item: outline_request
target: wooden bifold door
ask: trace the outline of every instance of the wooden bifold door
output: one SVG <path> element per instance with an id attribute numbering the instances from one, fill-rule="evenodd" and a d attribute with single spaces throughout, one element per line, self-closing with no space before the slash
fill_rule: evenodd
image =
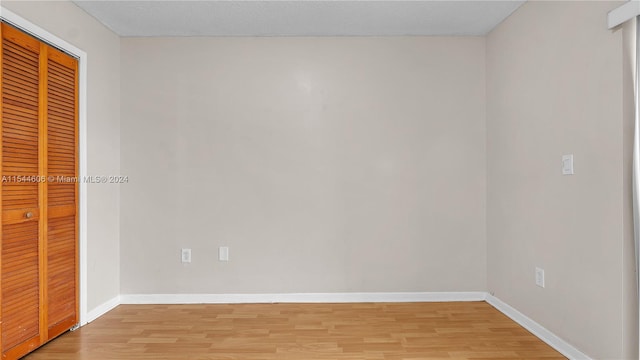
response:
<path id="1" fill-rule="evenodd" d="M 3 359 L 17 359 L 74 326 L 78 321 L 78 221 L 77 217 L 78 197 L 78 84 L 77 60 L 55 48 L 2 22 L 0 30 L 2 49 L 0 56 L 0 91 L 1 95 L 0 112 L 0 169 L 2 180 L 0 195 L 2 214 L 0 245 L 0 352 Z"/>

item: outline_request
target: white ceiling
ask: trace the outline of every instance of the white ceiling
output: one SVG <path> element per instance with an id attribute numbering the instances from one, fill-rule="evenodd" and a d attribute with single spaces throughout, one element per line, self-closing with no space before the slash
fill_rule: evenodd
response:
<path id="1" fill-rule="evenodd" d="M 485 35 L 525 2 L 512 0 L 492 1 L 475 0 L 471 1 L 369 1 L 365 0 L 353 1 L 336 0 L 328 1 L 218 1 L 132 1 L 102 0 L 73 0 L 76 4 L 116 33 L 123 36 L 361 36 L 438 35 Z"/>

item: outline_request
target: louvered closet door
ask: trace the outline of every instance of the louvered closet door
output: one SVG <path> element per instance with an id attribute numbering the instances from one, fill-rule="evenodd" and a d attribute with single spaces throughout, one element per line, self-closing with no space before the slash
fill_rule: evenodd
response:
<path id="1" fill-rule="evenodd" d="M 67 330 L 77 322 L 77 219 L 76 215 L 77 203 L 77 124 L 76 104 L 77 60 L 65 54 L 50 48 L 47 53 L 47 95 L 46 99 L 47 115 L 46 143 L 47 155 L 47 170 L 48 178 L 46 192 L 47 205 L 46 209 L 47 227 L 46 239 L 47 247 L 47 308 L 48 340 Z"/>
<path id="2" fill-rule="evenodd" d="M 2 41 L 0 90 L 2 97 L 0 108 L 2 189 L 0 196 L 2 212 L 0 267 L 0 351 L 3 359 L 15 359 L 24 355 L 78 323 L 78 263 L 77 246 L 78 226 L 77 217 L 78 191 L 77 174 L 78 170 L 77 105 L 77 60 L 3 23 L 0 29 Z"/>
<path id="3" fill-rule="evenodd" d="M 12 358 L 41 343 L 41 327 L 40 308 L 42 304 L 40 282 L 42 270 L 40 252 L 40 185 L 37 180 L 39 174 L 40 126 L 40 62 L 39 58 L 40 46 L 39 42 L 9 27 L 2 24 L 2 121 L 1 125 L 2 147 L 2 190 L 1 194 L 2 214 L 2 238 L 0 276 L 2 351 L 3 358 Z"/>

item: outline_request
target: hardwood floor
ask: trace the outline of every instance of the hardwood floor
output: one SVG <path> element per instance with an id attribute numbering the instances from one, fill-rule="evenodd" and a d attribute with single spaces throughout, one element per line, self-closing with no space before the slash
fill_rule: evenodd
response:
<path id="1" fill-rule="evenodd" d="M 254 304 L 212 305 L 122 305 L 81 329 L 63 335 L 25 358 L 29 360 L 118 359 L 214 359 L 356 360 L 479 359 L 564 359 L 563 356 L 485 302 L 456 302 L 452 303 L 367 303 L 345 304 Z"/>

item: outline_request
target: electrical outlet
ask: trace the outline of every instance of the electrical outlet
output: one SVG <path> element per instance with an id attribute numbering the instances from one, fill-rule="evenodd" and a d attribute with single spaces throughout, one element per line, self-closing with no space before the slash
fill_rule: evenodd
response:
<path id="1" fill-rule="evenodd" d="M 219 247 L 219 261 L 229 261 L 229 248 L 225 246 L 221 247 Z"/>
<path id="2" fill-rule="evenodd" d="M 562 174 L 565 175 L 573 175 L 574 173 L 574 163 L 573 154 L 569 154 L 567 155 L 563 155 L 562 158 Z"/>
<path id="3" fill-rule="evenodd" d="M 537 286 L 544 288 L 545 286 L 545 278 L 544 269 L 543 269 L 536 267 L 535 270 L 535 282 Z"/>
<path id="4" fill-rule="evenodd" d="M 191 249 L 186 248 L 182 248 L 184 249 L 181 249 L 181 259 L 182 263 L 191 263 Z"/>

